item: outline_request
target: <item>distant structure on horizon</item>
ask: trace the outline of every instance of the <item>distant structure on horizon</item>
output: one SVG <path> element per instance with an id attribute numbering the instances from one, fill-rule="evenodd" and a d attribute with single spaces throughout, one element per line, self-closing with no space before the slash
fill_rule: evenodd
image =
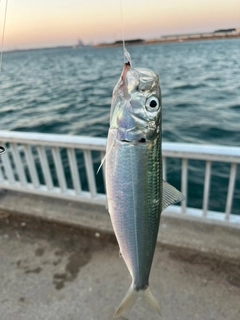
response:
<path id="1" fill-rule="evenodd" d="M 151 44 L 156 43 L 177 42 L 205 40 L 227 39 L 232 38 L 240 38 L 240 27 L 238 28 L 219 29 L 212 32 L 201 33 L 189 34 L 185 34 L 171 35 L 161 36 L 157 38 L 147 39 L 137 39 L 125 40 L 125 44 L 128 45 L 132 45 Z M 118 40 L 112 43 L 99 43 L 94 45 L 94 47 L 103 47 L 122 46 L 122 40 Z"/>
<path id="2" fill-rule="evenodd" d="M 78 41 L 77 45 L 73 45 L 73 49 L 84 47 L 85 47 L 85 46 L 81 40 L 78 40 Z"/>
<path id="3" fill-rule="evenodd" d="M 140 44 L 145 43 L 145 40 L 143 39 L 132 39 L 130 40 L 126 40 L 124 41 L 126 45 L 136 44 Z M 116 41 L 112 44 L 115 45 L 122 45 L 123 41 L 121 40 L 117 40 L 119 41 Z"/>
<path id="4" fill-rule="evenodd" d="M 221 33 L 232 32 L 236 32 L 236 28 L 233 28 L 229 29 L 220 29 L 213 32 L 215 33 Z"/>

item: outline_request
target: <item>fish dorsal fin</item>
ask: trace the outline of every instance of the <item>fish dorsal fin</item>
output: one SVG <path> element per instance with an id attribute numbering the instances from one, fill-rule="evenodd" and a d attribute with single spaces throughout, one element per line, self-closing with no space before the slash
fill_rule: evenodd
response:
<path id="1" fill-rule="evenodd" d="M 163 179 L 163 186 L 162 205 L 162 211 L 170 205 L 185 200 L 185 196 L 179 191 L 174 187 L 165 181 Z"/>

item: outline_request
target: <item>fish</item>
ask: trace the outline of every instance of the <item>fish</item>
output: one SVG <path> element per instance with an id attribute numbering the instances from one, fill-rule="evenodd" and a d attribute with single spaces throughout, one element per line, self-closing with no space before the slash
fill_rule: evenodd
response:
<path id="1" fill-rule="evenodd" d="M 120 249 L 120 253 L 126 264 L 132 278 L 132 283 L 124 298 L 113 316 L 118 317 L 124 312 L 132 308 L 139 298 L 145 300 L 160 317 L 160 309 L 157 301 L 149 289 L 149 278 L 156 245 L 159 228 L 161 212 L 169 205 L 184 200 L 183 194 L 172 186 L 163 180 L 162 159 L 162 101 L 159 77 L 154 71 L 146 68 L 133 68 L 130 61 L 124 63 L 123 69 L 120 78 L 113 91 L 110 115 L 110 125 L 107 140 L 105 161 L 106 183 L 107 205 L 111 221 Z"/>

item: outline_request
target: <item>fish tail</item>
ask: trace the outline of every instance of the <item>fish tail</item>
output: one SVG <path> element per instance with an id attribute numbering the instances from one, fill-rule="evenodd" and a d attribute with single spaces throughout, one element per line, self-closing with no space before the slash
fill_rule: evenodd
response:
<path id="1" fill-rule="evenodd" d="M 147 289 L 143 290 L 136 291 L 133 286 L 134 285 L 131 285 L 124 298 L 116 311 L 114 315 L 114 317 L 118 317 L 124 312 L 130 309 L 134 306 L 138 299 L 138 298 L 142 298 L 147 304 L 153 308 L 156 313 L 161 317 L 160 309 L 158 304 L 155 298 L 148 287 Z"/>
<path id="2" fill-rule="evenodd" d="M 143 298 L 147 303 L 150 307 L 151 306 L 158 315 L 160 318 L 161 316 L 160 308 L 157 301 L 152 293 L 149 288 L 149 286 L 147 289 L 143 291 Z"/>
<path id="3" fill-rule="evenodd" d="M 116 311 L 114 315 L 114 317 L 119 317 L 123 312 L 128 310 L 132 308 L 136 302 L 138 298 L 138 294 L 136 290 L 135 291 L 133 285 L 131 285 L 124 298 Z"/>

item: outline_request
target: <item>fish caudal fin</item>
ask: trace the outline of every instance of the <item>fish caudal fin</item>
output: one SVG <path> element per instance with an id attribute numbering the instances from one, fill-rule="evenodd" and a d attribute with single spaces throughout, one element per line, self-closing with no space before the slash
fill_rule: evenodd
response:
<path id="1" fill-rule="evenodd" d="M 150 290 L 149 287 L 144 291 L 143 292 L 143 297 L 145 301 L 146 301 L 149 306 L 151 306 L 158 315 L 160 319 L 161 315 L 160 308 L 157 301 Z"/>
<path id="2" fill-rule="evenodd" d="M 148 287 L 147 289 L 138 291 L 134 290 L 133 285 L 131 285 L 120 305 L 116 311 L 114 315 L 114 317 L 118 317 L 124 312 L 130 309 L 134 306 L 138 299 L 139 298 L 143 299 L 149 306 L 151 306 L 159 316 L 160 317 L 161 315 L 159 306 L 155 298 Z"/>
<path id="3" fill-rule="evenodd" d="M 131 309 L 136 302 L 138 298 L 138 294 L 136 290 L 134 290 L 132 284 L 131 286 L 127 292 L 124 298 L 116 311 L 114 315 L 114 317 L 119 317 L 123 312 L 128 310 Z"/>

